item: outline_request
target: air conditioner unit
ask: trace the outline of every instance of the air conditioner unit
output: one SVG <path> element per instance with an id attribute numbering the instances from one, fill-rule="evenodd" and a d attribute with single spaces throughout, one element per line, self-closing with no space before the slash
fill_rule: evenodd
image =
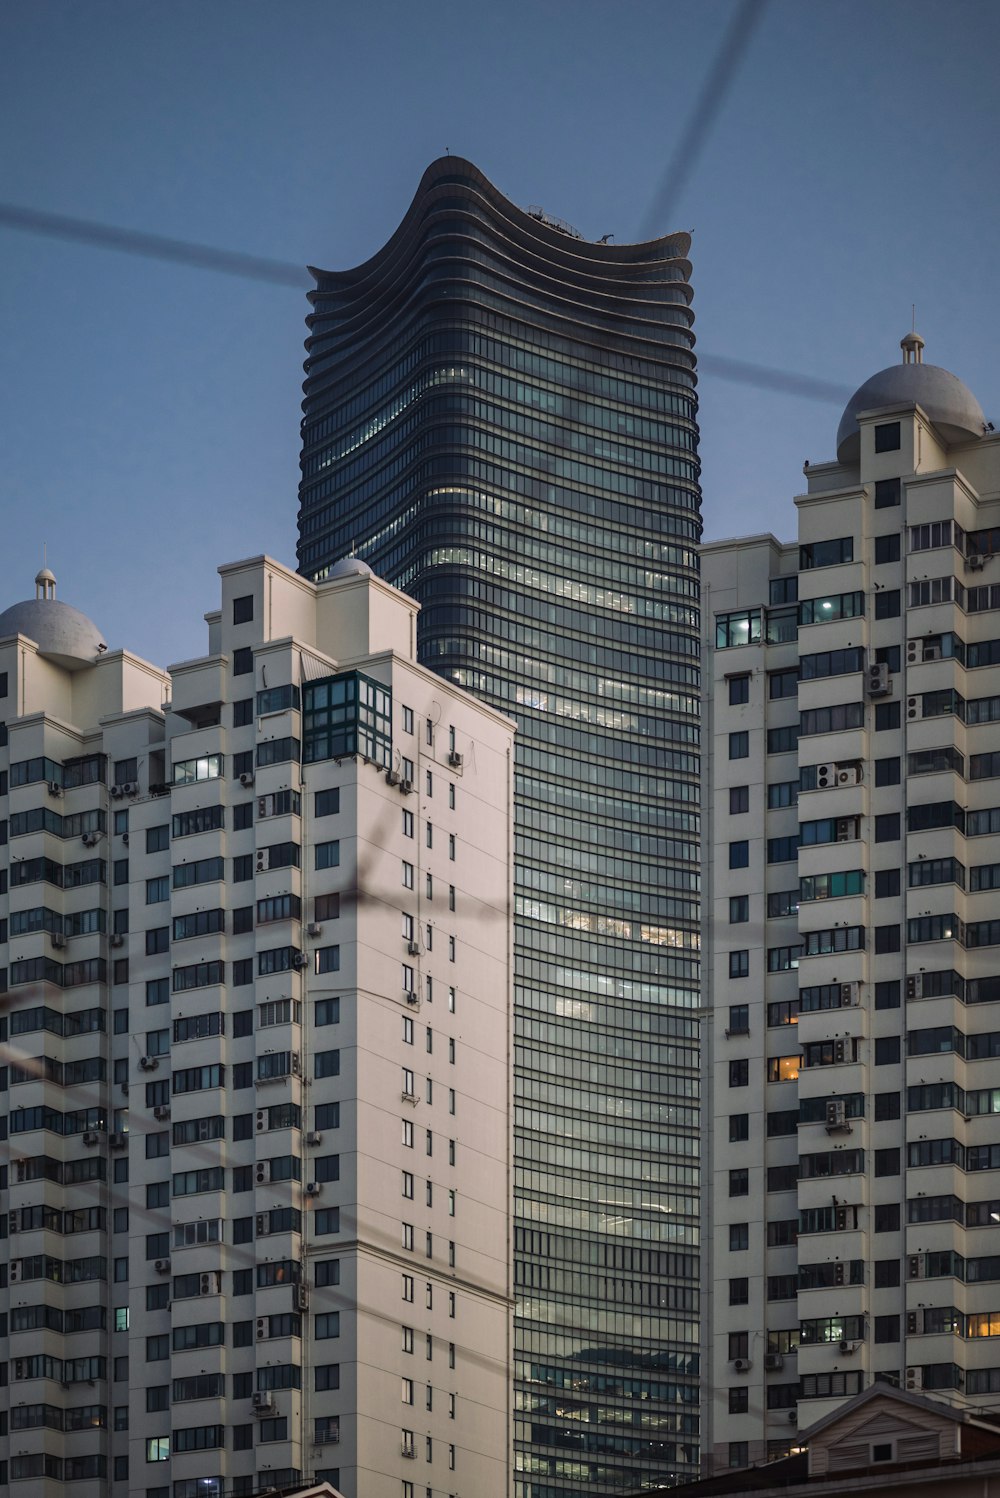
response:
<path id="1" fill-rule="evenodd" d="M 112 947 L 119 948 L 124 945 L 124 936 L 120 933 L 113 933 L 110 937 L 110 944 Z"/>
<path id="2" fill-rule="evenodd" d="M 419 942 L 414 940 L 409 940 L 407 946 L 407 953 L 412 956 L 417 956 L 421 955 L 422 948 Z"/>
<path id="3" fill-rule="evenodd" d="M 794 1408 L 787 1410 L 787 1419 L 789 1423 L 793 1424 L 797 1422 L 797 1410 Z"/>
<path id="4" fill-rule="evenodd" d="M 858 769 L 855 765 L 837 769 L 836 780 L 837 786 L 855 786 L 859 783 L 860 777 Z"/>
<path id="5" fill-rule="evenodd" d="M 240 774 L 239 779 L 241 787 L 248 788 L 254 784 L 255 776 L 253 771 L 245 771 Z"/>
<path id="6" fill-rule="evenodd" d="M 122 841 L 125 846 L 128 846 L 129 842 L 129 835 L 127 831 L 121 835 L 122 837 Z M 93 835 L 95 841 L 96 843 L 96 835 Z"/>
<path id="7" fill-rule="evenodd" d="M 123 795 L 123 786 L 115 784 L 110 787 L 110 796 L 114 799 L 121 799 Z"/>
<path id="8" fill-rule="evenodd" d="M 833 1057 L 835 1063 L 843 1062 L 848 1059 L 847 1054 L 847 1042 L 844 1040 L 835 1040 L 833 1044 Z"/>
<path id="9" fill-rule="evenodd" d="M 171 1114 L 170 1106 L 166 1104 L 159 1104 L 154 1106 L 153 1111 L 154 1118 L 161 1122 L 169 1119 Z"/>
<path id="10" fill-rule="evenodd" d="M 267 1318 L 259 1316 L 256 1320 L 256 1340 L 263 1340 L 268 1338 L 268 1329 Z"/>
<path id="11" fill-rule="evenodd" d="M 171 1260 L 168 1258 L 160 1258 L 155 1261 L 154 1268 L 157 1273 L 162 1274 L 169 1274 L 171 1269 Z"/>
<path id="12" fill-rule="evenodd" d="M 410 990 L 404 992 L 404 997 L 407 1004 L 413 1007 L 419 1007 L 419 996 L 415 991 Z"/>
<path id="13" fill-rule="evenodd" d="M 778 1371 L 782 1369 L 784 1364 L 783 1354 L 773 1352 L 764 1354 L 764 1367 L 766 1371 Z"/>
<path id="14" fill-rule="evenodd" d="M 63 787 L 56 781 L 48 781 L 47 788 L 49 794 L 56 798 L 62 797 L 63 791 Z"/>
<path id="15" fill-rule="evenodd" d="M 274 1408 L 274 1400 L 272 1394 L 267 1391 L 255 1391 L 252 1396 L 252 1407 L 255 1412 L 261 1414 L 265 1414 L 271 1412 Z"/>
<path id="16" fill-rule="evenodd" d="M 402 795 L 407 796 L 413 792 L 413 784 L 412 780 L 406 779 L 402 779 L 400 782 L 399 788 Z"/>
<path id="17" fill-rule="evenodd" d="M 837 1261 L 834 1266 L 834 1283 L 837 1287 L 845 1284 L 845 1267 L 843 1262 Z"/>
<path id="18" fill-rule="evenodd" d="M 837 820 L 835 829 L 837 842 L 844 842 L 856 840 L 856 823 L 854 818 L 842 818 Z"/>
<path id="19" fill-rule="evenodd" d="M 860 1004 L 861 996 L 861 984 L 857 981 L 841 983 L 840 988 L 841 1007 L 855 1007 Z"/>
<path id="20" fill-rule="evenodd" d="M 816 766 L 816 781 L 817 789 L 823 789 L 832 787 L 835 783 L 837 765 L 830 763 L 824 763 Z"/>
<path id="21" fill-rule="evenodd" d="M 398 786 L 400 782 L 400 775 L 394 770 L 390 769 L 385 772 L 385 779 L 387 784 L 393 787 Z"/>
<path id="22" fill-rule="evenodd" d="M 159 1063 L 158 1058 L 147 1055 L 142 1055 L 139 1060 L 139 1067 L 144 1071 L 153 1071 L 158 1069 Z"/>
<path id="23" fill-rule="evenodd" d="M 319 1146 L 322 1142 L 322 1133 L 318 1131 L 308 1131 L 305 1136 L 305 1145 L 314 1147 Z"/>
<path id="24" fill-rule="evenodd" d="M 916 974 L 907 977 L 906 984 L 906 995 L 907 999 L 918 999 L 923 997 L 923 974 Z"/>
<path id="25" fill-rule="evenodd" d="M 915 1335 L 919 1334 L 919 1313 L 916 1311 L 911 1311 L 906 1313 L 906 1329 L 907 1335 Z"/>
<path id="26" fill-rule="evenodd" d="M 970 553 L 967 557 L 965 562 L 966 570 L 973 571 L 983 570 L 986 560 L 986 556 L 978 553 Z"/>
<path id="27" fill-rule="evenodd" d="M 304 952 L 298 951 L 293 954 L 292 963 L 293 967 L 300 970 L 308 967 L 309 958 Z"/>
<path id="28" fill-rule="evenodd" d="M 307 934 L 311 937 L 319 937 L 322 933 L 323 927 L 320 922 L 314 921 L 307 924 Z"/>
<path id="29" fill-rule="evenodd" d="M 11 1210 L 8 1216 L 8 1232 L 12 1234 L 18 1231 L 18 1212 L 15 1210 Z"/>
<path id="30" fill-rule="evenodd" d="M 256 853 L 255 867 L 257 873 L 267 872 L 269 868 L 269 849 L 258 849 Z"/>
<path id="31" fill-rule="evenodd" d="M 891 695 L 892 685 L 888 663 L 872 663 L 868 668 L 867 677 L 867 685 L 868 695 L 872 697 L 880 697 Z"/>
<path id="32" fill-rule="evenodd" d="M 923 1261 L 922 1256 L 918 1254 L 914 1254 L 907 1257 L 907 1278 L 914 1279 L 922 1278 Z"/>
<path id="33" fill-rule="evenodd" d="M 93 847 L 98 843 L 100 835 L 97 831 L 90 831 L 82 835 L 82 843 L 88 847 Z M 127 833 L 124 839 L 127 843 Z"/>
<path id="34" fill-rule="evenodd" d="M 922 1367 L 907 1367 L 905 1373 L 905 1386 L 907 1390 L 914 1391 L 918 1391 L 922 1389 Z"/>
<path id="35" fill-rule="evenodd" d="M 130 797 L 138 796 L 139 791 L 139 782 L 125 782 L 122 787 L 123 796 Z"/>
<path id="36" fill-rule="evenodd" d="M 748 1372 L 752 1366 L 752 1360 L 749 1358 L 738 1358 L 733 1361 L 734 1371 L 741 1373 Z"/>
<path id="37" fill-rule="evenodd" d="M 942 648 L 939 638 L 924 644 L 922 655 L 923 662 L 932 662 L 942 659 Z"/>
<path id="38" fill-rule="evenodd" d="M 267 1130 L 268 1126 L 267 1115 L 264 1109 L 256 1110 L 256 1115 L 255 1122 L 256 1132 L 263 1132 Z"/>
<path id="39" fill-rule="evenodd" d="M 270 1167 L 269 1162 L 258 1162 L 255 1167 L 255 1182 L 259 1185 L 268 1184 L 270 1180 Z"/>
<path id="40" fill-rule="evenodd" d="M 65 948 L 66 944 L 66 937 L 60 932 L 51 932 L 50 938 L 53 948 L 60 949 Z"/>
<path id="41" fill-rule="evenodd" d="M 9 1283 L 17 1283 L 20 1279 L 21 1266 L 20 1261 L 15 1260 L 11 1260 L 8 1267 L 8 1275 Z"/>
<path id="42" fill-rule="evenodd" d="M 835 1226 L 835 1230 L 840 1231 L 846 1231 L 848 1228 L 848 1208 L 845 1206 L 839 1206 L 834 1209 Z"/>
<path id="43" fill-rule="evenodd" d="M 264 1213 L 257 1213 L 255 1220 L 255 1233 L 257 1237 L 267 1236 L 269 1233 L 269 1223 L 268 1214 Z"/>
<path id="44" fill-rule="evenodd" d="M 845 1099 L 829 1099 L 826 1104 L 826 1117 L 825 1126 L 828 1131 L 843 1129 L 847 1124 Z"/>
<path id="45" fill-rule="evenodd" d="M 910 665 L 918 663 L 921 657 L 921 646 L 919 641 L 915 640 L 911 640 L 907 642 L 907 664 Z"/>
<path id="46" fill-rule="evenodd" d="M 199 1293 L 203 1296 L 213 1295 L 219 1293 L 218 1275 L 216 1271 L 211 1272 L 202 1273 L 200 1277 L 200 1282 Z"/>
<path id="47" fill-rule="evenodd" d="M 306 1183 L 304 1190 L 306 1196 L 313 1197 L 318 1197 L 321 1193 L 321 1184 L 315 1181 L 311 1181 Z"/>
<path id="48" fill-rule="evenodd" d="M 292 1286 L 292 1305 L 293 1311 L 304 1312 L 308 1309 L 309 1302 L 308 1289 L 304 1284 L 297 1284 Z"/>
<path id="49" fill-rule="evenodd" d="M 117 1150 L 126 1148 L 127 1144 L 127 1136 L 121 1132 L 114 1132 L 109 1135 L 108 1143 L 110 1149 Z"/>
<path id="50" fill-rule="evenodd" d="M 83 1133 L 82 1140 L 83 1144 L 89 1147 L 95 1147 L 99 1142 L 99 1135 L 97 1131 L 89 1130 Z"/>
<path id="51" fill-rule="evenodd" d="M 301 1054 L 296 1051 L 291 1053 L 291 1057 L 290 1061 L 291 1067 L 291 1074 L 294 1076 L 301 1076 Z"/>
<path id="52" fill-rule="evenodd" d="M 458 751 L 453 750 L 448 753 L 447 761 L 449 765 L 454 768 L 461 768 L 464 762 L 464 756 Z"/>
<path id="53" fill-rule="evenodd" d="M 919 715 L 919 700 L 915 695 L 907 698 L 907 715 L 908 719 L 916 719 Z"/>
<path id="54" fill-rule="evenodd" d="M 840 1341 L 839 1346 L 840 1353 L 844 1355 L 849 1355 L 854 1352 L 856 1344 L 848 1340 L 845 1339 Z"/>

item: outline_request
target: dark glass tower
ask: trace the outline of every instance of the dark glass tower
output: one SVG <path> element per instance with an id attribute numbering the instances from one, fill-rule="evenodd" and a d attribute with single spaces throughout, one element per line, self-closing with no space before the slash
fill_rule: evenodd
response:
<path id="1" fill-rule="evenodd" d="M 700 493 L 687 235 L 624 246 L 589 242 L 540 211 L 515 208 L 467 161 L 446 157 L 430 166 L 401 225 L 381 252 L 353 271 L 315 271 L 304 399 L 299 567 L 314 580 L 351 549 L 421 602 L 419 654 L 426 664 L 518 720 L 516 774 L 516 1440 L 519 1498 L 625 1492 L 698 1474 L 698 1277 L 699 581 Z"/>

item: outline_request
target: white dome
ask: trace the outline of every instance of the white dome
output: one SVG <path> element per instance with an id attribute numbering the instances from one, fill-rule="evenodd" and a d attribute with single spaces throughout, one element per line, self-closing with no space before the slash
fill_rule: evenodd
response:
<path id="1" fill-rule="evenodd" d="M 372 568 L 360 558 L 352 555 L 340 559 L 330 570 L 328 576 L 329 580 L 351 576 L 374 576 Z"/>
<path id="2" fill-rule="evenodd" d="M 72 671 L 93 663 L 107 648 L 96 625 L 78 609 L 53 597 L 21 601 L 0 613 L 0 639 L 20 634 L 34 641 L 41 654 Z"/>
<path id="3" fill-rule="evenodd" d="M 962 443 L 983 436 L 985 420 L 981 406 L 972 393 L 956 376 L 943 368 L 919 362 L 897 363 L 872 376 L 852 396 L 843 413 L 837 435 L 837 456 L 839 462 L 856 462 L 860 454 L 860 434 L 857 417 L 860 412 L 902 404 L 918 403 L 948 444 Z"/>

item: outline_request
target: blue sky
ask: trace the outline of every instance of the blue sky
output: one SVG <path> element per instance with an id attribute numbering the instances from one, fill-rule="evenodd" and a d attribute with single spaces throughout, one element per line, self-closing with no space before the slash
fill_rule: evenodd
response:
<path id="1" fill-rule="evenodd" d="M 504 0 L 500 3 L 278 0 L 11 0 L 0 13 L 0 200 L 292 261 L 345 268 L 370 256 L 395 228 L 427 164 L 447 149 L 470 158 L 516 203 L 538 203 L 592 237 L 636 238 L 732 13 L 731 0 Z M 854 387 L 896 358 L 914 301 L 928 359 L 958 372 L 1000 426 L 997 254 L 1000 211 L 993 160 L 1000 133 L 1000 7 L 991 0 L 770 0 L 688 187 L 660 231 L 691 229 L 698 348 Z M 166 664 L 204 651 L 203 613 L 217 602 L 217 564 L 265 550 L 294 565 L 304 291 L 263 285 L 0 229 L 1 606 L 30 595 L 44 541 L 63 596 L 92 614 L 109 640 Z M 790 537 L 803 460 L 831 458 L 840 408 L 704 376 L 700 384 L 706 538 L 766 529 Z"/>

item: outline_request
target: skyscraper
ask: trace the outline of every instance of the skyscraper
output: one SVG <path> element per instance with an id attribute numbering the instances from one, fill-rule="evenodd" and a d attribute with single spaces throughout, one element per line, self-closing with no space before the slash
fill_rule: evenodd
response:
<path id="1" fill-rule="evenodd" d="M 515 1457 L 520 1498 L 624 1490 L 697 1472 L 698 1273 L 699 619 L 697 546 L 701 529 L 688 235 L 630 245 L 590 242 L 540 209 L 517 209 L 468 161 L 445 157 L 429 167 L 400 226 L 383 249 L 354 271 L 315 271 L 304 396 L 299 568 L 314 580 L 352 551 L 420 601 L 418 659 L 516 718 L 516 1210 Z"/>
<path id="2" fill-rule="evenodd" d="M 511 723 L 414 662 L 414 603 L 350 560 L 319 588 L 263 556 L 222 568 L 221 608 L 209 616 L 209 654 L 162 672 L 124 651 L 108 651 L 91 621 L 54 596 L 54 578 L 39 574 L 39 596 L 0 613 L 0 1087 L 2 1135 L 0 1486 L 46 1494 L 72 1481 L 89 1498 L 235 1498 L 324 1478 L 352 1498 L 510 1489 L 510 925 Z M 433 810 L 418 816 L 418 778 Z"/>
<path id="3" fill-rule="evenodd" d="M 995 1407 L 1000 1384 L 997 1230 L 1000 1190 L 995 1056 L 1000 1052 L 1000 821 L 996 724 L 1000 719 L 1000 583 L 991 566 L 1000 547 L 1000 444 L 970 391 L 948 371 L 922 362 L 922 339 L 906 335 L 903 361 L 866 380 L 843 411 L 833 461 L 807 464 L 794 545 L 761 535 L 714 543 L 703 554 L 706 631 L 706 907 L 712 934 L 706 957 L 711 1105 L 709 1221 L 711 1302 L 706 1375 L 711 1412 L 706 1445 L 715 1464 L 741 1466 L 787 1450 L 795 1435 L 879 1379 L 978 1408 Z"/>

